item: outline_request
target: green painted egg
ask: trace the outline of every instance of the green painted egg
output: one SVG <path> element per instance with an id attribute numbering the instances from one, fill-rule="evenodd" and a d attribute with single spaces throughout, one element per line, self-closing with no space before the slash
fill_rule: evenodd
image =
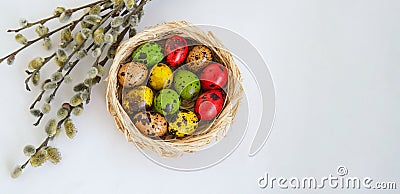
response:
<path id="1" fill-rule="evenodd" d="M 177 92 L 171 89 L 162 89 L 156 96 L 154 99 L 154 107 L 157 112 L 163 115 L 168 115 L 173 114 L 178 111 L 178 110 L 180 106 L 180 101 L 179 96 Z"/>
<path id="2" fill-rule="evenodd" d="M 132 56 L 133 61 L 135 62 L 139 62 L 144 64 L 148 67 L 150 67 L 160 62 L 164 57 L 163 52 L 161 46 L 156 43 L 147 42 L 149 43 L 145 43 L 137 48 L 133 53 Z"/>
<path id="3" fill-rule="evenodd" d="M 188 100 L 192 99 L 198 95 L 200 91 L 201 88 L 200 81 L 197 76 L 193 73 L 189 71 L 185 70 L 179 70 L 174 73 L 174 82 L 173 80 L 174 87 L 178 93 L 183 99 Z"/>

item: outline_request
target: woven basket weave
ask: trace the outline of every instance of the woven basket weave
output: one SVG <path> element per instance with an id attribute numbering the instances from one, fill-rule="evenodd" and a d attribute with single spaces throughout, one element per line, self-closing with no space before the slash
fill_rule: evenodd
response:
<path id="1" fill-rule="evenodd" d="M 117 50 L 113 63 L 109 71 L 106 98 L 108 109 L 120 131 L 124 133 L 127 140 L 134 143 L 141 148 L 150 150 L 164 157 L 176 157 L 181 156 L 184 152 L 189 153 L 197 151 L 215 140 L 216 141 L 225 136 L 228 128 L 235 116 L 239 105 L 243 90 L 241 84 L 241 76 L 238 68 L 233 59 L 231 54 L 226 50 L 219 40 L 210 32 L 206 33 L 199 28 L 184 21 L 178 22 L 171 22 L 154 26 L 147 29 L 121 44 Z M 131 54 L 137 47 L 144 43 L 151 41 L 163 40 L 171 37 L 175 35 L 178 35 L 192 39 L 212 49 L 214 61 L 224 64 L 230 72 L 226 90 L 227 95 L 223 109 L 211 125 L 200 133 L 179 139 L 170 139 L 166 140 L 149 138 L 141 133 L 135 126 L 128 115 L 124 110 L 120 102 L 121 96 L 119 92 L 122 86 L 119 85 L 117 75 L 121 65 L 131 60 Z"/>

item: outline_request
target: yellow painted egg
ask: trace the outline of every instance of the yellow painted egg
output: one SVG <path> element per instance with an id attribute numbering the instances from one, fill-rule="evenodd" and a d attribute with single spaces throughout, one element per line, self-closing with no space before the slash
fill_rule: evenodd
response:
<path id="1" fill-rule="evenodd" d="M 149 80 L 149 86 L 156 90 L 161 90 L 161 89 L 169 87 L 171 84 L 173 79 L 172 72 L 171 68 L 165 64 L 161 63 L 159 63 L 153 67 L 150 73 Z"/>
<path id="2" fill-rule="evenodd" d="M 139 86 L 132 89 L 122 97 L 122 105 L 124 109 L 128 114 L 132 115 L 138 112 L 144 112 L 144 111 L 152 106 L 153 98 L 154 95 L 152 90 L 149 87 L 145 86 Z"/>
<path id="3" fill-rule="evenodd" d="M 195 132 L 199 122 L 198 118 L 194 112 L 186 110 L 180 110 L 178 114 L 170 119 L 168 129 L 171 134 L 173 134 L 178 137 L 185 137 Z"/>

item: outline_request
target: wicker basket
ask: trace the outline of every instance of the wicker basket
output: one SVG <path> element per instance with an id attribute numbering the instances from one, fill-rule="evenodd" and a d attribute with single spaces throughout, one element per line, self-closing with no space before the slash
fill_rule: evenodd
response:
<path id="1" fill-rule="evenodd" d="M 184 152 L 189 153 L 197 151 L 212 142 L 224 137 L 230 124 L 233 120 L 237 111 L 243 91 L 241 83 L 241 76 L 237 66 L 234 61 L 231 54 L 224 47 L 214 36 L 211 32 L 206 33 L 197 27 L 190 24 L 184 21 L 179 22 L 171 22 L 151 27 L 147 29 L 121 44 L 118 49 L 112 65 L 109 72 L 106 97 L 108 109 L 120 131 L 124 133 L 129 142 L 133 142 L 142 149 L 147 149 L 157 153 L 164 157 L 176 157 L 181 156 Z M 227 84 L 227 95 L 223 109 L 208 129 L 196 134 L 180 139 L 156 140 L 143 135 L 135 126 L 128 115 L 124 110 L 120 102 L 121 95 L 119 93 L 120 86 L 118 82 L 117 76 L 120 65 L 131 60 L 131 53 L 140 45 L 146 42 L 166 39 L 174 35 L 179 35 L 190 38 L 210 48 L 213 53 L 214 61 L 224 64 L 228 70 L 230 70 L 229 80 Z"/>

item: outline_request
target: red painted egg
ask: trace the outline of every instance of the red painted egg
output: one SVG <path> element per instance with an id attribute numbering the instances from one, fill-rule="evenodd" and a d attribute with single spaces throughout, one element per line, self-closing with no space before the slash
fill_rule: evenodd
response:
<path id="1" fill-rule="evenodd" d="M 226 84 L 228 80 L 228 72 L 226 68 L 222 65 L 218 63 L 212 63 L 204 68 L 201 72 L 199 78 L 201 82 L 202 88 L 206 90 L 217 89 L 223 88 Z"/>
<path id="2" fill-rule="evenodd" d="M 166 61 L 169 65 L 173 67 L 182 64 L 185 60 L 188 53 L 188 45 L 186 39 L 180 36 L 174 36 L 168 39 L 167 38 L 164 49 L 164 54 L 167 56 Z"/>
<path id="3" fill-rule="evenodd" d="M 215 118 L 221 111 L 224 103 L 224 95 L 221 90 L 210 90 L 203 93 L 197 98 L 195 106 L 195 112 L 199 119 L 204 120 L 211 120 Z"/>

